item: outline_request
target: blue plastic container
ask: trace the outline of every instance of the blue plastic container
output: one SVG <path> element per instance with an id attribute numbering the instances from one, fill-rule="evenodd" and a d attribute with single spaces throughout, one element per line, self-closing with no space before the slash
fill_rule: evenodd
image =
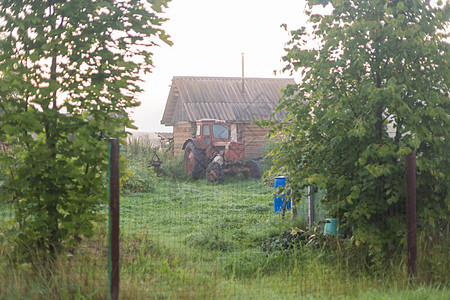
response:
<path id="1" fill-rule="evenodd" d="M 284 193 L 280 195 L 275 194 L 274 199 L 274 212 L 277 213 L 282 212 L 283 206 L 285 199 L 286 198 Z M 275 191 L 278 187 L 284 187 L 286 184 L 287 176 L 280 176 L 275 178 L 274 183 L 274 187 Z M 291 201 L 287 200 L 286 207 L 287 211 L 291 208 Z"/>
<path id="2" fill-rule="evenodd" d="M 326 221 L 324 228 L 324 234 L 331 235 L 339 235 L 341 232 L 339 225 L 338 219 L 334 218 L 327 218 Z"/>

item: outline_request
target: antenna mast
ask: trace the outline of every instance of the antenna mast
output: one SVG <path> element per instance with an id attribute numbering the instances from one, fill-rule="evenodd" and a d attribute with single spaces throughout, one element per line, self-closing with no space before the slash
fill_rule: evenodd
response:
<path id="1" fill-rule="evenodd" d="M 244 93 L 245 92 L 244 79 L 244 53 L 242 53 L 242 82 L 241 93 Z"/>

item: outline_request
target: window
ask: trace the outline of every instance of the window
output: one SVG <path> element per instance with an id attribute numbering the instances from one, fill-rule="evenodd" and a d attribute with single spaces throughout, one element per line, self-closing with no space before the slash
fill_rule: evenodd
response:
<path id="1" fill-rule="evenodd" d="M 210 132 L 209 125 L 203 125 L 203 136 L 209 136 L 210 134 Z"/>
<path id="2" fill-rule="evenodd" d="M 214 124 L 213 127 L 213 134 L 214 138 L 219 139 L 229 139 L 230 132 L 229 127 L 228 125 L 216 124 Z"/>
<path id="3" fill-rule="evenodd" d="M 201 125 L 199 124 L 198 123 L 196 131 L 196 135 L 199 136 L 201 135 Z"/>
<path id="4" fill-rule="evenodd" d="M 203 125 L 203 137 L 204 135 L 203 139 L 207 147 L 208 146 L 209 148 L 210 144 L 210 128 L 208 124 L 204 124 L 206 125 Z"/>

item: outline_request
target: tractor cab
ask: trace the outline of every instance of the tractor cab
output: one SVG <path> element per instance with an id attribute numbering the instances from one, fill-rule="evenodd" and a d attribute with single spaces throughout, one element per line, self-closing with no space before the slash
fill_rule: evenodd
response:
<path id="1" fill-rule="evenodd" d="M 206 120 L 201 120 L 197 122 L 196 134 L 196 138 L 201 140 L 205 143 L 206 147 L 210 147 L 212 145 L 217 145 L 223 143 L 230 142 L 231 138 L 230 124 L 224 121 L 214 120 L 204 119 Z"/>
<path id="2" fill-rule="evenodd" d="M 212 159 L 216 158 L 218 163 L 223 164 L 223 161 L 230 163 L 242 162 L 244 159 L 244 144 L 240 142 L 236 142 L 232 141 L 231 130 L 230 131 L 231 124 L 224 121 L 206 119 L 197 121 L 196 135 L 196 139 L 202 141 L 206 150 L 206 156 Z"/>

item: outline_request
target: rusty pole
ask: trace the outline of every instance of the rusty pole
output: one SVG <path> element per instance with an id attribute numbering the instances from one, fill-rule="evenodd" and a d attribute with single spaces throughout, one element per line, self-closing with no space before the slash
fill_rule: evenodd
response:
<path id="1" fill-rule="evenodd" d="M 119 297 L 119 223 L 119 168 L 119 139 L 109 139 L 109 182 L 110 180 L 109 192 L 109 258 L 108 266 L 109 272 L 109 290 L 108 299 L 117 300 Z"/>
<path id="2" fill-rule="evenodd" d="M 414 150 L 409 154 L 408 153 L 406 164 L 407 162 L 407 190 L 406 201 L 407 199 L 406 213 L 407 221 L 406 219 L 407 227 L 407 243 L 408 255 L 407 268 L 408 272 L 411 277 L 415 277 L 417 274 L 417 252 L 416 211 L 416 151 Z"/>

